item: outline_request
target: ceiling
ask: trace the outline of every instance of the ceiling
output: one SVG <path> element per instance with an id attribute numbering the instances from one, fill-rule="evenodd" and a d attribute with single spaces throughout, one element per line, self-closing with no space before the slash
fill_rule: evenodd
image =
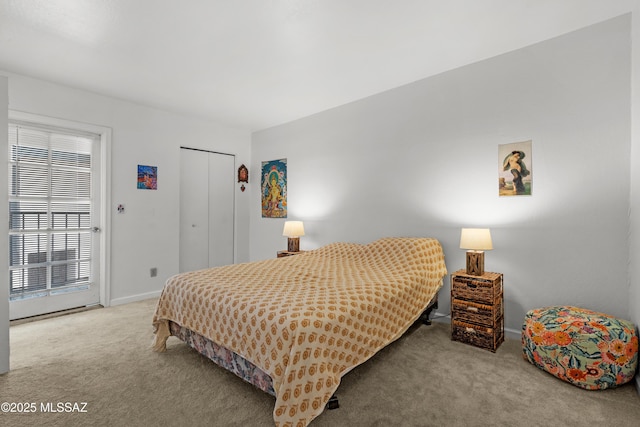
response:
<path id="1" fill-rule="evenodd" d="M 255 131 L 294 120 L 458 67 L 516 49 L 629 12 L 635 0 L 245 0 L 0 0 L 0 69 L 162 109 L 212 119 L 224 125 Z"/>

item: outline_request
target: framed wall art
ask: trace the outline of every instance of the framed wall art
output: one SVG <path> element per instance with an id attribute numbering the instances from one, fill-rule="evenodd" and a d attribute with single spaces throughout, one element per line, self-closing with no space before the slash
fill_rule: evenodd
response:
<path id="1" fill-rule="evenodd" d="M 243 164 L 239 167 L 238 172 L 238 183 L 242 182 L 247 183 L 248 183 L 248 171 L 247 167 Z"/>
<path id="2" fill-rule="evenodd" d="M 137 188 L 140 189 L 157 190 L 157 176 L 158 170 L 157 166 L 138 165 Z"/>
<path id="3" fill-rule="evenodd" d="M 261 169 L 262 174 L 261 181 L 261 209 L 263 218 L 287 218 L 287 159 L 278 159 L 280 160 L 263 161 Z"/>
<path id="4" fill-rule="evenodd" d="M 498 155 L 499 159 L 499 196 L 512 196 L 531 195 L 533 178 L 532 169 L 532 140 L 526 141 L 499 145 Z"/>

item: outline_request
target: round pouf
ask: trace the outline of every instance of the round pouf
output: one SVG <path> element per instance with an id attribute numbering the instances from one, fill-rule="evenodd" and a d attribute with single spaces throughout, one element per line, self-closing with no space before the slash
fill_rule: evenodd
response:
<path id="1" fill-rule="evenodd" d="M 565 381 L 582 388 L 592 390 L 612 388 L 628 382 L 634 377 L 638 360 L 638 338 L 634 324 L 605 314 L 570 306 L 554 306 L 531 310 L 526 314 L 522 330 L 523 355 L 525 359 L 547 372 Z"/>

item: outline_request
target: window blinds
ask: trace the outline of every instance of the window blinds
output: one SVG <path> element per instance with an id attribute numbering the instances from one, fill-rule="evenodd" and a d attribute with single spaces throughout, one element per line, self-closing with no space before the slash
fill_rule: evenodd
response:
<path id="1" fill-rule="evenodd" d="M 9 123 L 9 249 L 10 299 L 49 295 L 88 285 L 90 274 L 91 248 L 91 186 L 92 148 L 100 136 L 24 123 Z"/>

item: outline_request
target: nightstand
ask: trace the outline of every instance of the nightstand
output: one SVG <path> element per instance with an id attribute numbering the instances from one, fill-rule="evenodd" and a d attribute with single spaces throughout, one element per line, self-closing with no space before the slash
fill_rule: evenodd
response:
<path id="1" fill-rule="evenodd" d="M 285 250 L 283 250 L 277 252 L 277 256 L 278 258 L 296 255 L 301 253 L 305 251 L 303 251 L 293 252 Z"/>
<path id="2" fill-rule="evenodd" d="M 468 275 L 465 270 L 460 270 L 451 274 L 451 320 L 452 340 L 466 343 L 495 352 L 504 340 L 503 275 L 499 273 L 486 272 L 481 276 Z"/>

